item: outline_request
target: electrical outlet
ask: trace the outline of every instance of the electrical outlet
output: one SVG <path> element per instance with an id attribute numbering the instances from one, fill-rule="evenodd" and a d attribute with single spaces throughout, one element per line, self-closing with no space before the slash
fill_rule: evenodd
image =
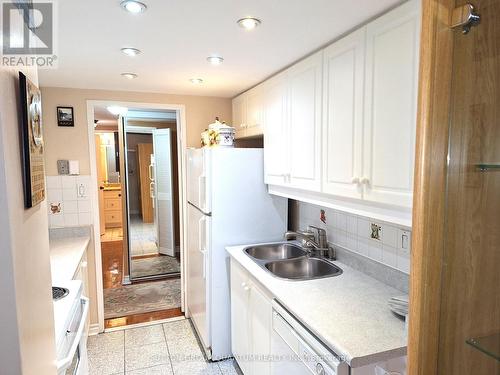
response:
<path id="1" fill-rule="evenodd" d="M 68 175 L 69 173 L 69 161 L 67 160 L 57 160 L 57 164 L 58 174 L 61 175 Z"/>
<path id="2" fill-rule="evenodd" d="M 375 223 L 371 223 L 370 225 L 371 229 L 371 238 L 380 241 L 381 239 L 381 235 L 382 229 L 379 225 Z"/>
<path id="3" fill-rule="evenodd" d="M 408 250 L 410 249 L 411 241 L 411 232 L 403 230 L 400 230 L 400 237 L 399 241 L 400 248 L 404 250 Z"/>

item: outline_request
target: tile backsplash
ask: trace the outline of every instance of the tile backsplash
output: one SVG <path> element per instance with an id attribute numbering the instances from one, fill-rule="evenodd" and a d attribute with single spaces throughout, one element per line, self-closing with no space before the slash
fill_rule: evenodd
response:
<path id="1" fill-rule="evenodd" d="M 84 175 L 73 176 L 68 175 L 58 176 L 47 176 L 47 194 L 48 206 L 49 226 L 52 228 L 82 226 L 91 224 L 90 178 L 90 176 Z"/>
<path id="2" fill-rule="evenodd" d="M 336 245 L 408 274 L 410 269 L 411 228 L 403 227 L 362 216 L 355 215 L 328 208 L 324 208 L 309 203 L 297 202 L 299 229 L 306 229 L 308 225 L 313 225 L 327 229 L 328 239 L 332 245 Z"/>

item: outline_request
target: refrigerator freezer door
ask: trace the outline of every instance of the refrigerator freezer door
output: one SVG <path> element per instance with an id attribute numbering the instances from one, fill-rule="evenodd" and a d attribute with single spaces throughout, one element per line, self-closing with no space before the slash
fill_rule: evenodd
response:
<path id="1" fill-rule="evenodd" d="M 210 216 L 205 215 L 191 204 L 188 204 L 188 238 L 187 242 L 188 252 L 188 275 L 187 302 L 190 315 L 205 348 L 210 348 L 210 336 L 208 320 L 209 298 L 208 288 L 210 284 L 208 274 L 208 269 L 209 265 L 208 258 L 210 252 L 209 241 Z"/>
<path id="2" fill-rule="evenodd" d="M 210 163 L 211 157 L 210 150 L 204 149 L 187 149 L 187 197 L 189 202 L 205 213 L 211 213 L 210 175 Z"/>

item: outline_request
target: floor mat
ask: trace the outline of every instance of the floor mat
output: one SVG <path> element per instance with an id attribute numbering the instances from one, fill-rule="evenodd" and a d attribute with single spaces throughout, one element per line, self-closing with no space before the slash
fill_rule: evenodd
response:
<path id="1" fill-rule="evenodd" d="M 104 289 L 104 317 L 107 319 L 148 312 L 177 308 L 181 306 L 181 300 L 180 279 L 173 279 L 158 281 L 154 281 L 123 286 L 118 288 Z"/>
<path id="2" fill-rule="evenodd" d="M 136 259 L 132 259 L 131 266 L 131 277 L 136 278 L 158 275 L 180 272 L 180 263 L 175 257 L 167 256 L 160 256 Z"/>

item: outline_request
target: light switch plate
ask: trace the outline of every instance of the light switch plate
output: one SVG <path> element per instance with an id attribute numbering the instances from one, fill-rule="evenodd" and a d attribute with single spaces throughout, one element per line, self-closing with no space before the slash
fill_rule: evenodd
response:
<path id="1" fill-rule="evenodd" d="M 58 174 L 61 175 L 68 175 L 69 173 L 69 161 L 67 160 L 58 160 L 57 162 L 57 166 Z"/>

